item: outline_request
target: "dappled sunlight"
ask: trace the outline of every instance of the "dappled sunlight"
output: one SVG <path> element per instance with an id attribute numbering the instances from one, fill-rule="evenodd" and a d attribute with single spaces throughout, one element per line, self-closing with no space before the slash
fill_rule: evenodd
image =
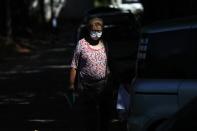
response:
<path id="1" fill-rule="evenodd" d="M 61 11 L 66 4 L 66 0 L 45 0 L 41 1 L 44 3 L 42 3 L 38 0 L 33 0 L 30 5 L 30 10 L 31 12 L 35 12 L 37 10 L 41 10 L 43 9 L 44 14 L 44 18 L 46 22 L 49 22 L 53 20 L 53 18 L 57 19 L 58 18 Z M 43 6 L 43 7 L 40 6 L 44 5 Z"/>
<path id="2" fill-rule="evenodd" d="M 134 15 L 138 15 L 143 13 L 144 12 L 144 8 L 141 2 L 139 1 L 141 0 L 126 0 L 128 1 L 124 0 L 126 1 L 122 0 L 111 0 L 111 4 L 110 7 L 121 8 L 130 10 Z"/>
<path id="3" fill-rule="evenodd" d="M 32 3 L 30 8 L 34 9 L 38 7 L 39 1 L 38 0 L 34 0 Z"/>

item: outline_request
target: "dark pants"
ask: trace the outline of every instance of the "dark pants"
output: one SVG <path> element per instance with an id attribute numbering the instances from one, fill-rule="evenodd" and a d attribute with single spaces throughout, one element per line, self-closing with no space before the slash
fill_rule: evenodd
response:
<path id="1" fill-rule="evenodd" d="M 111 116 L 113 102 L 112 95 L 112 90 L 103 83 L 104 84 L 96 84 L 92 86 L 85 84 L 82 83 L 83 89 L 83 90 L 79 95 L 77 99 L 73 108 L 73 114 L 72 127 L 76 129 L 73 130 L 78 131 L 108 131 L 109 123 Z"/>

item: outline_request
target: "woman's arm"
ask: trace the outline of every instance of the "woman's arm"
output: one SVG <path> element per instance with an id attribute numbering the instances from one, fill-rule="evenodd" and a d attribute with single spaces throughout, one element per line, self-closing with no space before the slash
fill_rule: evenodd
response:
<path id="1" fill-rule="evenodd" d="M 69 79 L 69 90 L 73 90 L 74 92 L 75 88 L 74 90 L 75 86 L 74 88 L 77 78 L 76 79 L 77 75 L 77 70 L 79 69 L 77 69 L 79 65 L 80 59 L 79 61 L 80 56 L 81 48 L 80 40 L 77 45 L 76 46 L 76 47 L 74 51 L 73 57 L 71 63 L 71 67 L 70 72 L 69 76 L 70 74 Z"/>
<path id="2" fill-rule="evenodd" d="M 70 72 L 69 85 L 69 90 L 73 90 L 74 92 L 75 88 L 74 90 L 75 86 L 74 88 L 76 78 L 77 70 L 76 69 L 71 67 Z"/>

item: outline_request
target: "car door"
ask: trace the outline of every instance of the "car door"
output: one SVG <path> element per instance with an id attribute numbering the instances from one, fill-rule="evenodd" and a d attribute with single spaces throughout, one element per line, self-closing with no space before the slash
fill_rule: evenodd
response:
<path id="1" fill-rule="evenodd" d="M 197 96 L 197 63 L 197 44 L 196 46 L 197 40 L 196 36 L 197 32 L 197 24 L 192 24 L 194 25 L 191 25 L 190 33 L 189 38 L 190 36 L 190 43 L 186 42 L 188 49 L 189 47 L 189 53 L 191 54 L 187 59 L 191 62 L 185 63 L 185 70 L 187 71 L 187 75 L 184 80 L 184 81 L 181 85 L 179 89 L 179 104 L 180 108 L 182 107 L 190 101 L 195 97 Z"/>

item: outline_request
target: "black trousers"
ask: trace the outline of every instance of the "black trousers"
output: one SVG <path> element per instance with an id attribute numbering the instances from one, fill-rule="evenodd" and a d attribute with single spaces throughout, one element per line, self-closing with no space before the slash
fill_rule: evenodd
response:
<path id="1" fill-rule="evenodd" d="M 83 90 L 79 95 L 77 98 L 72 110 L 73 115 L 72 126 L 73 131 L 108 131 L 109 125 L 110 120 L 111 118 L 113 107 L 113 92 L 110 87 L 106 86 L 106 84 L 101 84 L 103 83 L 97 85 L 97 84 L 91 87 L 87 87 L 90 86 L 82 83 L 82 86 L 85 86 Z M 99 86 L 105 86 L 103 87 L 97 87 Z"/>

